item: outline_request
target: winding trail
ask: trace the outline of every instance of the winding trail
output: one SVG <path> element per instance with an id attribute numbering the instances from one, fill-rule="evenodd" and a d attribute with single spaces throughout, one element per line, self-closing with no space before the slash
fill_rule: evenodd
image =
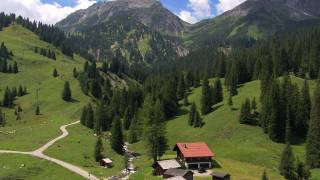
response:
<path id="1" fill-rule="evenodd" d="M 66 125 L 61 126 L 60 129 L 62 132 L 62 134 L 58 137 L 50 141 L 41 147 L 34 151 L 30 152 L 15 151 L 5 150 L 0 150 L 0 154 L 20 154 L 33 156 L 38 158 L 43 159 L 50 161 L 67 169 L 87 179 L 92 180 L 99 180 L 99 178 L 98 178 L 86 171 L 76 166 L 61 160 L 50 157 L 42 153 L 56 142 L 64 138 L 69 135 L 69 132 L 65 129 L 69 126 L 71 126 L 80 123 L 80 121 L 77 121 Z"/>

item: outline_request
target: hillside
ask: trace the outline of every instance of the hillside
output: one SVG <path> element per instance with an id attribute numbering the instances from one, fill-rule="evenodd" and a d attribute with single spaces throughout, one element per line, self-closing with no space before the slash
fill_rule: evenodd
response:
<path id="1" fill-rule="evenodd" d="M 186 45 L 189 46 L 196 44 L 200 47 L 211 43 L 215 41 L 233 41 L 245 44 L 251 40 L 266 39 L 275 35 L 281 35 L 286 32 L 290 32 L 302 27 L 306 27 L 310 26 L 319 25 L 319 13 L 313 9 L 320 6 L 319 1 L 311 1 L 297 0 L 293 1 L 289 0 L 248 0 L 231 10 L 224 13 L 218 17 L 200 22 L 192 27 L 191 32 L 185 37 Z"/>
<path id="2" fill-rule="evenodd" d="M 4 91 L 7 86 L 11 88 L 21 85 L 26 86 L 28 91 L 28 95 L 15 99 L 16 108 L 8 109 L 1 108 L 6 115 L 6 126 L 0 128 L 0 132 L 1 149 L 11 150 L 28 151 L 34 150 L 60 134 L 59 127 L 65 124 L 79 120 L 81 109 L 90 101 L 89 97 L 85 96 L 82 92 L 78 82 L 73 76 L 73 69 L 82 70 L 85 60 L 75 54 L 74 60 L 64 55 L 56 48 L 52 45 L 42 41 L 33 33 L 25 29 L 18 25 L 13 25 L 0 31 L 0 41 L 3 41 L 9 49 L 13 51 L 14 55 L 12 61 L 17 61 L 19 68 L 19 73 L 15 74 L 8 74 L 0 73 L 1 84 L 0 85 L 0 94 L 2 98 Z M 61 167 L 43 160 L 36 159 L 22 155 L 1 155 L 1 164 L 0 179 L 11 177 L 21 177 L 24 179 L 42 179 L 49 176 L 53 179 L 64 179 L 68 178 L 77 179 L 83 179 Z M 61 146 L 53 152 L 59 152 L 53 154 L 49 147 L 48 153 L 55 157 L 65 154 L 61 159 L 75 164 L 83 168 L 100 176 L 106 176 L 105 169 L 100 168 L 98 164 L 94 160 L 93 155 L 95 138 L 90 130 L 79 127 L 72 127 L 71 131 L 71 135 L 81 136 L 80 140 L 72 138 L 70 141 L 75 143 L 73 148 L 65 150 L 61 153 Z M 56 53 L 56 60 L 49 59 L 34 52 L 34 46 L 53 49 Z M 71 86 L 73 102 L 64 102 L 61 98 L 62 89 L 65 81 L 69 81 Z M 36 93 L 38 89 L 39 104 L 41 115 L 35 116 L 36 104 Z M 17 120 L 14 112 L 18 105 L 22 107 L 21 120 Z M 52 75 L 54 67 L 57 69 L 59 75 L 56 79 Z M 114 165 L 119 169 L 123 166 L 120 160 Z M 81 149 L 78 156 L 74 156 L 74 149 Z M 118 173 L 117 169 L 106 173 L 113 175 Z M 110 151 L 109 154 L 115 158 L 122 158 Z M 107 142 L 104 149 L 110 149 Z M 19 167 L 24 163 L 26 167 Z M 14 157 L 17 159 L 13 160 L 9 157 Z M 78 147 L 80 141 L 82 147 Z M 52 172 L 58 172 L 52 176 Z M 8 134 L 6 132 L 14 132 Z"/>
<path id="3" fill-rule="evenodd" d="M 119 0 L 121 1 L 100 2 L 95 4 L 87 9 L 78 11 L 68 16 L 67 18 L 56 24 L 56 26 L 68 33 L 73 33 L 78 44 L 85 46 L 84 48 L 98 60 L 103 61 L 111 61 L 114 57 L 128 68 L 135 65 L 147 66 L 156 62 L 172 60 L 175 56 L 183 56 L 188 52 L 181 44 L 180 39 L 176 37 L 182 35 L 186 30 L 187 23 L 184 22 L 168 10 L 164 8 L 160 2 L 155 0 L 141 0 L 137 1 L 127 0 Z"/>
<path id="4" fill-rule="evenodd" d="M 169 141 L 169 148 L 162 159 L 166 159 L 176 157 L 173 147 L 177 142 L 195 142 L 202 141 L 207 142 L 209 146 L 216 154 L 216 158 L 214 158 L 221 168 L 214 168 L 213 171 L 222 172 L 227 172 L 232 175 L 232 179 L 243 180 L 260 180 L 263 170 L 266 169 L 270 179 L 283 179 L 278 172 L 278 168 L 281 155 L 284 145 L 272 142 L 262 131 L 260 127 L 244 125 L 239 124 L 238 118 L 241 104 L 246 97 L 251 99 L 260 97 L 260 81 L 253 81 L 239 86 L 239 94 L 233 98 L 234 106 L 235 110 L 231 111 L 227 104 L 228 98 L 226 89 L 224 92 L 224 101 L 216 105 L 213 112 L 203 117 L 205 124 L 203 128 L 195 128 L 188 126 L 189 107 L 182 106 L 178 116 L 168 121 L 167 126 L 167 137 Z M 145 145 L 142 143 L 133 144 L 133 149 L 143 155 L 135 162 L 139 172 L 131 177 L 135 180 L 150 179 L 160 179 L 151 175 L 152 169 L 149 165 L 153 162 L 145 156 Z M 192 90 L 188 98 L 190 103 L 195 102 L 200 108 L 201 88 L 197 88 Z M 300 159 L 304 159 L 304 145 L 294 145 L 294 152 Z M 293 81 L 302 86 L 303 80 L 299 78 L 293 77 Z M 319 170 L 314 170 L 313 179 L 319 179 Z M 311 92 L 315 85 L 314 81 L 310 81 Z M 197 177 L 196 179 L 206 179 Z"/>

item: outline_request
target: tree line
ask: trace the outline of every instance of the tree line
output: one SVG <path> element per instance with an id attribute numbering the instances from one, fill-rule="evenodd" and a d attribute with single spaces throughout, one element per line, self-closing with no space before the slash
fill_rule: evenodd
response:
<path id="1" fill-rule="evenodd" d="M 6 87 L 5 91 L 4 92 L 3 98 L 1 103 L 2 107 L 12 108 L 14 105 L 14 101 L 16 97 L 21 97 L 27 94 L 27 88 L 20 85 L 18 88 L 14 87 L 12 88 Z"/>
<path id="2" fill-rule="evenodd" d="M 34 52 L 41 55 L 51 59 L 56 60 L 56 56 L 55 51 L 50 49 L 42 48 L 35 47 L 34 50 Z"/>
<path id="3" fill-rule="evenodd" d="M 8 63 L 10 62 L 7 61 L 10 60 L 13 55 L 12 51 L 9 51 L 7 47 L 5 45 L 3 41 L 0 46 L 0 72 L 5 73 L 15 73 L 15 74 L 19 72 L 18 66 L 17 62 Z"/>

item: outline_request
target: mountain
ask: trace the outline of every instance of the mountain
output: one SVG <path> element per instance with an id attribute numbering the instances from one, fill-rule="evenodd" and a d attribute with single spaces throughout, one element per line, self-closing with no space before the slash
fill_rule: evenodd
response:
<path id="1" fill-rule="evenodd" d="M 164 8 L 160 2 L 156 0 L 120 0 L 116 1 L 100 2 L 84 10 L 80 10 L 68 16 L 67 18 L 56 24 L 56 26 L 68 33 L 76 35 L 75 40 L 79 46 L 84 46 L 97 60 L 109 60 L 115 57 L 122 60 L 128 66 L 135 64 L 141 64 L 148 65 L 159 61 L 170 60 L 177 56 L 182 56 L 189 52 L 185 48 L 181 46 L 181 41 L 177 36 L 183 35 L 186 31 L 189 25 L 168 10 Z"/>
<path id="2" fill-rule="evenodd" d="M 87 26 L 92 26 L 112 20 L 114 17 L 121 16 L 125 14 L 138 21 L 150 28 L 154 30 L 158 30 L 166 33 L 178 35 L 183 34 L 186 30 L 187 23 L 181 20 L 175 15 L 171 12 L 162 6 L 160 2 L 156 0 L 117 0 L 119 1 L 100 2 L 95 4 L 87 9 L 77 11 L 69 16 L 65 19 L 58 23 L 57 22 L 57 26 L 63 30 L 69 32 L 80 31 Z"/>
<path id="3" fill-rule="evenodd" d="M 320 5 L 320 1 L 314 0 L 249 0 L 213 19 L 205 20 L 192 27 L 191 31 L 186 38 L 187 39 L 186 44 L 189 46 L 197 43 L 199 47 L 211 43 L 216 40 L 244 41 L 251 40 L 264 39 L 275 35 L 294 30 L 298 28 L 316 24 L 319 24 L 320 10 L 319 12 Z"/>

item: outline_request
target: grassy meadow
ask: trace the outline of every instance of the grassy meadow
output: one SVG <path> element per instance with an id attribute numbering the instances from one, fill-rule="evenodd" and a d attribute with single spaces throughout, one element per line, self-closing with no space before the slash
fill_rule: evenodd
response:
<path id="1" fill-rule="evenodd" d="M 8 49 L 13 51 L 14 54 L 13 61 L 17 61 L 20 73 L 16 74 L 8 74 L 0 73 L 0 100 L 2 100 L 4 91 L 7 86 L 11 87 L 26 86 L 28 90 L 28 94 L 15 100 L 16 108 L 19 104 L 23 110 L 21 114 L 21 120 L 16 120 L 14 113 L 15 109 L 1 109 L 5 112 L 7 123 L 5 127 L 0 127 L 0 131 L 5 132 L 16 132 L 12 134 L 0 133 L 0 149 L 24 151 L 32 151 L 40 147 L 47 142 L 61 134 L 59 127 L 62 125 L 79 120 L 83 106 L 89 102 L 90 98 L 84 95 L 81 90 L 78 82 L 73 76 L 73 67 L 81 71 L 85 60 L 76 55 L 73 59 L 64 55 L 55 47 L 47 43 L 42 41 L 33 33 L 17 25 L 13 25 L 0 32 L 0 42 L 4 42 Z M 105 141 L 106 154 L 115 160 L 115 167 L 111 169 L 106 169 L 102 168 L 94 161 L 93 154 L 96 139 L 91 131 L 79 125 L 75 125 L 75 127 L 68 127 L 71 135 L 49 149 L 44 153 L 76 165 L 85 169 L 100 177 L 105 177 L 119 173 L 122 166 L 123 159 L 110 150 L 109 143 Z M 21 161 L 21 163 L 28 160 L 29 157 L 21 156 L 15 156 L 17 159 L 13 161 L 5 155 L 0 155 L 0 179 L 21 169 L 17 166 L 10 165 L 15 162 Z M 55 179 L 71 179 L 63 177 L 68 177 L 70 173 L 64 173 L 64 169 L 55 165 L 51 167 L 52 163 L 45 162 L 35 159 L 31 159 L 29 164 L 33 163 L 50 167 L 48 171 L 41 172 L 39 177 L 49 177 Z M 49 59 L 33 52 L 34 46 L 55 49 L 57 60 Z M 62 92 L 65 81 L 69 81 L 71 86 L 73 102 L 64 102 L 61 97 Z M 35 116 L 36 102 L 36 93 L 38 89 L 38 101 L 40 106 L 41 116 Z M 35 179 L 30 171 L 30 178 L 27 171 L 23 172 L 26 179 Z M 52 76 L 54 68 L 58 69 L 59 77 L 55 78 Z M 1 171 L 7 166 L 11 166 L 9 170 Z M 50 171 L 59 173 L 50 174 Z"/>
<path id="2" fill-rule="evenodd" d="M 170 148 L 162 159 L 175 158 L 175 153 L 172 149 L 176 142 L 195 142 L 202 141 L 206 142 L 216 155 L 214 159 L 222 167 L 214 168 L 213 171 L 220 172 L 226 172 L 232 174 L 232 179 L 243 180 L 260 180 L 264 169 L 267 171 L 270 180 L 279 180 L 283 179 L 278 172 L 278 167 L 284 145 L 272 142 L 262 131 L 260 127 L 244 125 L 241 125 L 238 120 L 239 110 L 246 97 L 252 99 L 255 97 L 259 102 L 260 94 L 260 81 L 254 81 L 241 85 L 238 90 L 238 95 L 233 97 L 234 110 L 231 110 L 227 104 L 228 97 L 228 93 L 224 91 L 224 102 L 214 106 L 213 112 L 203 117 L 205 124 L 202 128 L 197 128 L 189 127 L 187 123 L 188 119 L 188 113 L 189 107 L 181 106 L 180 115 L 171 120 L 167 124 L 167 137 L 169 141 Z M 151 166 L 152 162 L 149 158 L 143 155 L 138 158 L 135 162 L 139 169 L 137 173 L 130 178 L 136 180 L 149 179 L 159 179 L 151 174 L 152 170 Z M 192 90 L 188 98 L 190 102 L 195 102 L 199 110 L 200 107 L 201 87 Z M 303 144 L 293 146 L 295 154 L 299 159 L 304 159 L 304 148 Z M 143 142 L 131 145 L 138 153 L 145 154 Z M 303 80 L 293 76 L 292 80 L 302 86 Z M 319 170 L 313 170 L 313 179 L 319 179 Z M 310 80 L 310 89 L 314 89 L 315 83 Z M 211 178 L 195 178 L 198 180 Z M 213 83 L 213 78 L 210 82 Z"/>

